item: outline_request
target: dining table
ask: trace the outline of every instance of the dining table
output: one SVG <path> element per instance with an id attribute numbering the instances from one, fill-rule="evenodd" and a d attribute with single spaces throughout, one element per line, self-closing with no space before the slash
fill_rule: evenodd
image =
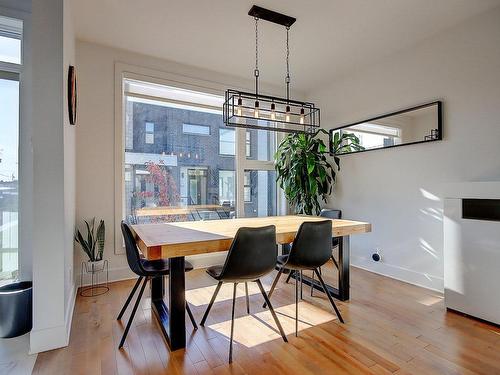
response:
<path id="1" fill-rule="evenodd" d="M 185 294 L 185 257 L 229 250 L 231 244 L 238 230 L 243 227 L 260 227 L 270 225 L 275 225 L 277 243 L 282 245 L 285 252 L 293 241 L 300 226 L 303 222 L 330 220 L 322 217 L 303 215 L 287 215 L 285 216 L 274 216 L 198 221 L 193 221 L 141 224 L 132 225 L 132 229 L 135 236 L 138 247 L 145 257 L 150 260 L 161 259 L 168 259 L 170 273 L 168 279 L 169 286 L 167 304 L 164 302 L 165 290 L 164 277 L 154 277 L 151 281 L 151 307 L 167 343 L 172 351 L 186 347 L 186 335 L 185 312 L 186 301 Z M 338 283 L 337 287 L 326 285 L 335 298 L 344 301 L 349 300 L 349 270 L 350 236 L 371 232 L 371 223 L 342 219 L 332 219 L 332 237 L 339 237 L 338 272 Z M 309 277 L 302 276 L 303 282 L 317 289 L 323 290 L 319 282 Z"/>

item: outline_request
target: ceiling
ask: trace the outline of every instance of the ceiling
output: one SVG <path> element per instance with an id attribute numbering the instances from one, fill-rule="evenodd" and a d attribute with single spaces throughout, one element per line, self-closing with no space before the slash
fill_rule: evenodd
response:
<path id="1" fill-rule="evenodd" d="M 290 30 L 290 41 L 291 51 L 290 62 L 292 86 L 296 89 L 306 92 L 333 79 L 337 76 L 362 67 L 425 39 L 468 18 L 499 5 L 499 0 L 257 0 L 74 0 L 75 27 L 77 38 L 232 75 L 253 78 L 253 65 L 255 61 L 254 21 L 247 13 L 251 5 L 255 4 L 296 17 L 297 21 Z M 285 72 L 285 31 L 283 27 L 263 21 L 260 24 L 260 79 L 268 83 L 283 84 Z"/>

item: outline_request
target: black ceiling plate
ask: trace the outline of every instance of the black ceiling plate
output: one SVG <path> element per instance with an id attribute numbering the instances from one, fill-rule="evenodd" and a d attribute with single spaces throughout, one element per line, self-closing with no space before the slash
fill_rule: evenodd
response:
<path id="1" fill-rule="evenodd" d="M 251 9 L 249 10 L 248 15 L 264 20 L 288 27 L 292 26 L 296 22 L 296 18 L 292 17 L 276 12 L 254 5 L 253 5 Z"/>

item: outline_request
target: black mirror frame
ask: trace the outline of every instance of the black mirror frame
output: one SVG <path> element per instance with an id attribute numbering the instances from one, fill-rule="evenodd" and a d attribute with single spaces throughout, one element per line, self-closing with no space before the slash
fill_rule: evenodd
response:
<path id="1" fill-rule="evenodd" d="M 423 140 L 401 144 L 393 145 L 385 147 L 375 148 L 356 151 L 348 152 L 336 155 L 337 156 L 349 155 L 352 154 L 385 149 L 417 144 L 424 143 L 439 141 L 443 139 L 443 119 L 442 110 L 443 104 L 441 100 L 437 100 L 435 101 L 413 107 L 400 110 L 386 114 L 367 119 L 335 128 L 329 130 L 329 149 L 330 155 L 333 155 L 332 144 L 333 146 L 333 133 L 338 130 L 368 122 L 373 121 L 392 116 L 397 115 L 416 110 L 437 105 L 438 127 L 438 133 L 437 138 L 430 140 Z"/>

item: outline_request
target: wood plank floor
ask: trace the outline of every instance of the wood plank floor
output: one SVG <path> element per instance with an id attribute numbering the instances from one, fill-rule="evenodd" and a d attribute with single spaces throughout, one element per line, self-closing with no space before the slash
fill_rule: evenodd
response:
<path id="1" fill-rule="evenodd" d="M 69 347 L 42 353 L 38 357 L 33 373 L 50 375 L 63 374 L 250 374 L 315 374 L 500 374 L 500 328 L 445 311 L 441 294 L 352 267 L 351 274 L 351 299 L 348 303 L 337 302 L 347 324 L 341 324 L 332 312 L 325 295 L 317 291 L 310 297 L 308 288 L 304 286 L 304 299 L 299 306 L 299 337 L 294 337 L 294 289 L 292 284 L 284 284 L 284 276 L 271 300 L 289 338 L 289 344 L 283 342 L 277 332 L 269 312 L 262 308 L 262 298 L 256 285 L 250 285 L 251 316 L 247 315 L 243 287 L 239 288 L 236 312 L 234 362 L 228 365 L 228 339 L 230 327 L 231 300 L 231 285 L 224 285 L 205 326 L 194 332 L 189 322 L 187 332 L 187 349 L 170 353 L 152 316 L 149 297 L 145 295 L 123 350 L 116 349 L 129 314 L 125 314 L 123 323 L 117 322 L 116 317 L 134 283 L 134 280 L 112 283 L 108 294 L 97 297 L 77 297 Z M 187 298 L 199 323 L 215 287 L 215 282 L 201 270 L 195 270 L 187 276 Z M 323 269 L 333 285 L 334 274 L 331 264 Z M 268 289 L 274 273 L 264 280 Z"/>

